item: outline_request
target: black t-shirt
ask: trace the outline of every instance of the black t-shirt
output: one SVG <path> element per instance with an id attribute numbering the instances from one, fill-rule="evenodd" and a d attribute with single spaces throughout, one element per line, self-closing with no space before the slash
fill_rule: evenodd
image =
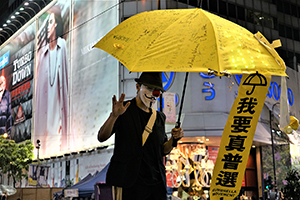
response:
<path id="1" fill-rule="evenodd" d="M 165 181 L 165 169 L 163 163 L 163 144 L 167 141 L 167 137 L 165 133 L 164 120 L 165 122 L 165 116 L 162 112 L 157 112 L 157 116 L 152 131 L 149 135 L 143 147 L 142 144 L 142 135 L 145 128 L 152 113 L 148 113 L 137 107 L 135 99 L 132 99 L 130 105 L 124 114 L 119 116 L 114 125 L 112 133 L 115 133 L 115 145 L 114 152 L 108 172 L 109 176 L 108 180 L 110 184 L 123 187 L 128 186 L 126 183 L 129 181 L 139 184 L 146 185 L 151 185 L 160 184 Z M 128 176 L 123 173 L 129 173 Z"/>

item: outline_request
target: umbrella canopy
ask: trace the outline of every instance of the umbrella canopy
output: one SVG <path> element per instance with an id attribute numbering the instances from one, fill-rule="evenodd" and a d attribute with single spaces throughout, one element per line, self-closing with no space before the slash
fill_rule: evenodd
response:
<path id="1" fill-rule="evenodd" d="M 118 59 L 130 72 L 155 71 L 199 72 L 209 72 L 214 73 L 220 76 L 227 74 L 258 73 L 285 76 L 285 66 L 284 62 L 273 48 L 280 46 L 280 42 L 270 44 L 261 33 L 253 34 L 244 28 L 232 22 L 203 10 L 197 8 L 193 9 L 158 10 L 140 13 L 122 22 L 100 40 L 95 46 L 105 51 Z"/>

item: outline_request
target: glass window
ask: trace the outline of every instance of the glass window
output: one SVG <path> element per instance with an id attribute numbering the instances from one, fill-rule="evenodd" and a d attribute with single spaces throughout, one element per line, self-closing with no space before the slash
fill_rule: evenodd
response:
<path id="1" fill-rule="evenodd" d="M 297 10 L 298 6 L 297 8 L 297 5 L 292 5 L 291 8 L 291 15 L 297 17 L 298 17 Z"/>
<path id="2" fill-rule="evenodd" d="M 283 60 L 286 60 L 287 59 L 286 52 L 286 51 L 281 48 L 277 48 L 276 50 L 277 52 Z"/>
<path id="3" fill-rule="evenodd" d="M 225 2 L 221 0 L 219 0 L 219 14 L 227 16 L 227 7 L 226 2 Z"/>
<path id="4" fill-rule="evenodd" d="M 213 12 L 218 12 L 217 7 L 217 1 L 215 0 L 209 0 L 209 10 Z"/>
<path id="5" fill-rule="evenodd" d="M 254 23 L 254 14 L 252 10 L 247 10 L 247 22 Z"/>
<path id="6" fill-rule="evenodd" d="M 277 0 L 277 11 L 282 12 L 283 12 L 283 4 L 284 4 L 281 0 Z"/>
<path id="7" fill-rule="evenodd" d="M 199 7 L 198 1 L 196 0 L 189 0 L 189 5 L 191 5 L 195 7 Z"/>
<path id="8" fill-rule="evenodd" d="M 293 32 L 294 40 L 299 41 L 300 41 L 299 34 L 299 30 L 295 29 L 293 29 Z"/>
<path id="9" fill-rule="evenodd" d="M 273 17 L 270 16 L 266 14 L 258 12 L 248 11 L 247 14 L 247 21 L 253 23 L 257 25 L 259 25 L 273 29 L 274 27 L 274 22 Z"/>
<path id="10" fill-rule="evenodd" d="M 289 14 L 290 16 L 291 12 L 290 6 L 291 7 L 289 2 L 285 2 L 283 5 L 284 11 L 285 14 Z"/>
<path id="11" fill-rule="evenodd" d="M 238 19 L 245 21 L 245 8 L 241 7 L 242 6 L 237 6 L 237 9 Z"/>
<path id="12" fill-rule="evenodd" d="M 279 36 L 286 37 L 285 32 L 285 27 L 281 24 L 279 24 Z"/>
<path id="13" fill-rule="evenodd" d="M 236 6 L 234 4 L 228 3 L 228 11 L 229 11 L 228 15 L 231 17 L 236 18 Z"/>
<path id="14" fill-rule="evenodd" d="M 200 7 L 202 6 L 202 9 L 207 10 L 208 10 L 208 0 L 200 0 L 200 3 L 203 3 L 201 4 L 203 5 L 200 4 Z"/>
<path id="15" fill-rule="evenodd" d="M 290 39 L 293 39 L 293 31 L 291 27 L 286 27 L 286 37 Z"/>

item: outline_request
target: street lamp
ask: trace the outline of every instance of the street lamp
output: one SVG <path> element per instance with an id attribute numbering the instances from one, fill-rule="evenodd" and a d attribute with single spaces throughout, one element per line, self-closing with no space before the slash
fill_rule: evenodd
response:
<path id="1" fill-rule="evenodd" d="M 277 187 L 276 172 L 275 157 L 274 148 L 275 150 L 274 145 L 274 141 L 272 127 L 273 114 L 274 108 L 278 103 L 279 105 L 279 102 L 277 102 L 274 104 L 273 105 L 271 110 L 269 110 L 270 124 L 271 141 L 272 145 L 272 151 L 273 165 L 274 181 L 275 191 L 277 194 Z"/>
<path id="2" fill-rule="evenodd" d="M 41 144 L 40 145 L 40 141 L 38 138 L 36 142 L 37 142 L 36 149 L 37 147 L 37 162 L 38 162 L 37 166 L 36 173 L 38 173 L 39 165 L 39 151 Z M 39 173 L 37 177 L 36 175 L 37 179 L 36 187 L 38 187 L 39 183 Z"/>

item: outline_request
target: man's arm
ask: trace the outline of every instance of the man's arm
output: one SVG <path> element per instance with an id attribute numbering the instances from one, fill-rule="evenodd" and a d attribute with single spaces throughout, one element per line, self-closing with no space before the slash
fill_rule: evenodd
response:
<path id="1" fill-rule="evenodd" d="M 124 113 L 127 109 L 130 104 L 130 102 L 128 102 L 124 107 L 123 102 L 125 98 L 125 94 L 123 93 L 122 93 L 119 99 L 119 101 L 116 100 L 116 96 L 114 95 L 112 99 L 112 105 L 113 103 L 112 110 L 112 111 L 110 115 L 98 132 L 98 140 L 101 142 L 103 142 L 107 140 L 112 134 L 113 127 L 118 117 Z"/>
<path id="2" fill-rule="evenodd" d="M 112 130 L 115 123 L 118 117 L 113 116 L 112 112 L 105 122 L 102 126 L 98 132 L 98 140 L 101 142 L 103 142 L 110 138 L 110 137 L 112 134 Z"/>
<path id="3" fill-rule="evenodd" d="M 173 128 L 171 131 L 172 136 L 168 141 L 164 143 L 164 154 L 166 155 L 170 153 L 173 148 L 173 145 L 172 145 L 174 137 L 176 139 L 182 138 L 180 137 L 183 137 L 184 133 L 183 135 L 183 130 L 180 126 L 180 128 Z"/>

